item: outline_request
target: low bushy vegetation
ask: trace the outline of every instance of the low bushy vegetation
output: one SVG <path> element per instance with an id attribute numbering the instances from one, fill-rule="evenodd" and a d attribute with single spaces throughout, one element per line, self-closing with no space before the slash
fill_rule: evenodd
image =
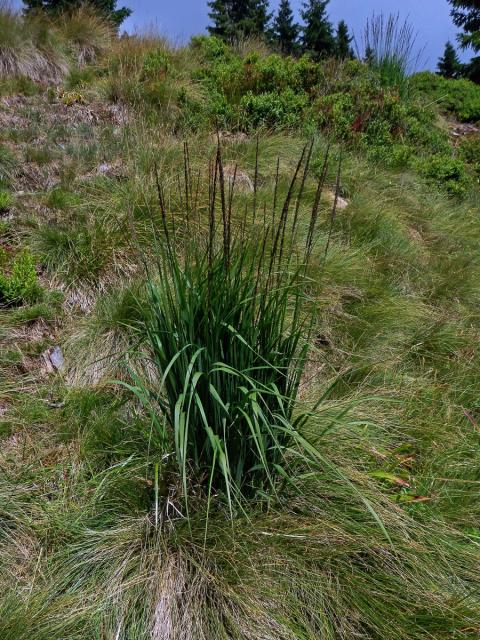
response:
<path id="1" fill-rule="evenodd" d="M 477 136 L 470 124 L 467 135 L 450 136 L 442 107 L 413 79 L 416 90 L 358 60 L 281 56 L 248 40 L 231 47 L 217 37 L 196 37 L 188 46 L 176 48 L 154 35 L 119 37 L 87 25 L 91 17 L 67 35 L 63 19 L 48 23 L 70 68 L 49 88 L 18 66 L 0 85 L 0 282 L 0 640 L 353 640 L 474 640 L 480 633 L 479 376 L 480 239 Z M 13 17 L 32 43 L 36 18 Z"/>
<path id="2" fill-rule="evenodd" d="M 464 196 L 469 186 L 469 177 L 466 171 L 464 162 L 460 159 L 453 158 L 449 159 L 441 155 L 437 155 L 417 162 L 418 172 L 433 184 L 453 195 Z"/>
<path id="3" fill-rule="evenodd" d="M 432 73 L 427 72 L 423 72 L 414 75 L 412 79 L 412 88 L 417 91 L 423 96 L 425 101 L 436 104 L 445 111 L 455 116 L 462 122 L 476 122 L 480 121 L 480 86 L 469 80 L 465 79 L 448 79 Z"/>
<path id="4" fill-rule="evenodd" d="M 448 165 L 461 165 L 464 160 L 456 157 L 447 133 L 437 126 L 438 110 L 426 87 L 421 94 L 429 97 L 429 105 L 418 98 L 420 74 L 408 89 L 394 80 L 387 81 L 375 66 L 352 60 L 317 63 L 308 56 L 298 58 L 252 52 L 246 55 L 236 52 L 216 37 L 196 37 L 188 48 L 180 51 L 169 50 L 164 43 L 157 49 L 149 42 L 123 42 L 110 70 L 109 91 L 111 98 L 140 106 L 154 119 L 161 112 L 163 125 L 177 133 L 202 132 L 217 127 L 226 130 L 248 133 L 259 130 L 281 129 L 309 134 L 321 130 L 335 141 L 346 143 L 353 149 L 367 154 L 370 158 L 400 169 L 421 167 L 422 176 L 429 172 L 423 169 L 432 153 Z M 451 171 L 447 191 L 461 196 L 468 188 L 469 167 L 460 167 L 461 176 L 457 179 Z M 413 34 L 404 27 L 403 38 L 413 38 Z M 391 24 L 383 38 L 392 38 Z M 451 87 L 450 94 L 456 97 L 456 85 Z M 397 71 L 405 78 L 406 69 Z M 418 162 L 420 156 L 424 158 L 423 164 Z"/>
<path id="5" fill-rule="evenodd" d="M 24 302 L 31 302 L 38 297 L 40 291 L 34 258 L 28 251 L 20 252 L 11 259 L 5 250 L 0 249 L 0 305 L 22 304 Z"/>
<path id="6" fill-rule="evenodd" d="M 4 213 L 8 212 L 9 209 L 13 202 L 13 199 L 11 195 L 8 191 L 4 190 L 0 190 L 0 214 L 4 214 Z"/>
<path id="7" fill-rule="evenodd" d="M 469 165 L 471 165 L 477 176 L 480 176 L 480 134 L 467 136 L 461 143 L 460 148 L 461 155 Z"/>

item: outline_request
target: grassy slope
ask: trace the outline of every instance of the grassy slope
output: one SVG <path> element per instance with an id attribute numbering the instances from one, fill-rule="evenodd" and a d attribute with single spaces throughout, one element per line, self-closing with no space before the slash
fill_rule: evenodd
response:
<path id="1" fill-rule="evenodd" d="M 389 172 L 352 155 L 345 162 L 341 185 L 349 206 L 338 212 L 325 265 L 322 256 L 330 226 L 328 202 L 323 207 L 311 287 L 318 314 L 315 345 L 302 388 L 302 403 L 313 403 L 336 381 L 311 430 L 326 433 L 319 444 L 335 467 L 326 466 L 318 485 L 306 485 L 303 498 L 290 497 L 282 508 L 252 515 L 252 523 L 238 521 L 235 537 L 221 517 L 214 519 L 205 548 L 201 521 L 190 532 L 173 511 L 174 528 L 158 534 L 152 526 L 154 464 L 159 454 L 141 410 L 109 380 L 126 374 L 121 355 L 137 340 L 128 325 L 141 319 L 142 273 L 131 238 L 131 224 L 146 254 L 153 250 L 150 221 L 157 214 L 151 164 L 155 158 L 169 188 L 171 209 L 182 222 L 184 208 L 175 182 L 182 169 L 182 143 L 131 111 L 129 124 L 93 90 L 86 91 L 86 105 L 45 92 L 1 103 L 2 149 L 9 149 L 9 182 L 15 201 L 2 227 L 1 243 L 12 250 L 29 245 L 42 267 L 43 303 L 0 311 L 0 414 L 0 586 L 0 639 L 192 638 L 476 638 L 480 632 L 479 573 L 479 366 L 478 357 L 480 282 L 478 192 L 459 202 L 426 185 L 413 174 Z M 270 199 L 278 157 L 283 191 L 305 140 L 297 135 L 273 134 L 260 138 L 261 201 Z M 256 140 L 243 136 L 225 140 L 224 156 L 253 177 Z M 60 343 L 67 358 L 63 375 L 42 372 L 42 351 Z M 208 135 L 189 140 L 193 167 L 203 168 L 216 142 Z M 368 496 L 387 526 L 394 549 L 350 488 L 346 478 Z M 319 139 L 314 156 L 321 158 L 325 143 Z M 307 185 L 307 201 L 314 197 L 314 182 Z"/>

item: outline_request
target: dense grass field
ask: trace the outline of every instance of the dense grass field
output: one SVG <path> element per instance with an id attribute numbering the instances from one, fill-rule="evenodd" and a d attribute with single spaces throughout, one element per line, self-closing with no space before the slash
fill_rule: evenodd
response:
<path id="1" fill-rule="evenodd" d="M 480 637 L 480 186 L 480 89 L 467 81 L 443 81 L 423 73 L 399 88 L 362 63 L 283 58 L 250 41 L 233 50 L 213 38 L 196 38 L 185 48 L 174 48 L 155 35 L 116 38 L 103 22 L 85 10 L 62 22 L 26 21 L 2 9 L 0 32 L 10 35 L 0 57 L 0 640 L 383 640 L 472 639 Z"/>

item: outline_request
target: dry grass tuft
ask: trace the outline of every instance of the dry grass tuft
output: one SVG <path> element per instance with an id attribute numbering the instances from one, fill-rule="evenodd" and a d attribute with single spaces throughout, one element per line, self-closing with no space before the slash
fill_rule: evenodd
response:
<path id="1" fill-rule="evenodd" d="M 22 17 L 7 4 L 3 3 L 0 7 L 0 78 L 17 77 L 26 77 L 35 82 L 50 83 L 57 83 L 68 72 L 68 63 L 63 51 L 58 37 L 46 19 L 41 16 L 35 16 L 27 19 Z"/>
<path id="2" fill-rule="evenodd" d="M 58 84 L 68 72 L 72 62 L 80 66 L 95 62 L 111 47 L 115 34 L 113 27 L 104 19 L 87 6 L 83 6 L 71 13 L 65 14 L 54 22 L 41 13 L 23 17 L 6 3 L 0 3 L 0 78 L 25 77 L 36 83 Z"/>
<path id="3" fill-rule="evenodd" d="M 62 17 L 59 27 L 59 31 L 64 39 L 69 45 L 73 57 L 79 66 L 83 66 L 96 61 L 111 48 L 115 33 L 111 24 L 93 11 L 89 6 L 83 5 L 72 13 L 66 14 Z"/>

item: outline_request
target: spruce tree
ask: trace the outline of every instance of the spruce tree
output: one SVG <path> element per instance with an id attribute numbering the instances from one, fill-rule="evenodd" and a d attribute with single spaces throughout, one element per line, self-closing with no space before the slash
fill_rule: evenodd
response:
<path id="1" fill-rule="evenodd" d="M 460 75 L 461 67 L 462 66 L 452 42 L 447 42 L 445 47 L 444 56 L 438 60 L 438 74 L 446 78 L 455 78 Z"/>
<path id="2" fill-rule="evenodd" d="M 335 45 L 335 39 L 333 35 L 333 29 L 327 15 L 326 10 L 329 0 L 306 0 L 303 5 L 303 9 L 301 13 L 304 22 L 302 40 L 302 48 L 304 52 L 310 53 L 316 60 L 334 53 Z"/>
<path id="3" fill-rule="evenodd" d="M 241 31 L 247 36 L 265 36 L 267 31 L 270 20 L 272 15 L 269 11 L 269 0 L 247 0 L 246 4 L 248 8 L 246 17 L 240 24 Z"/>
<path id="4" fill-rule="evenodd" d="M 354 53 L 350 43 L 353 41 L 353 36 L 350 36 L 349 30 L 347 25 L 345 21 L 341 20 L 338 24 L 336 36 L 335 41 L 335 53 L 338 58 L 342 60 L 354 58 Z"/>
<path id="5" fill-rule="evenodd" d="M 477 57 L 473 57 L 469 63 L 462 66 L 461 74 L 478 84 L 480 84 L 480 58 L 478 55 Z"/>
<path id="6" fill-rule="evenodd" d="M 273 24 L 272 35 L 273 42 L 277 45 L 281 52 L 287 55 L 293 54 L 296 50 L 298 45 L 298 38 L 300 31 L 299 25 L 294 21 L 294 17 L 289 0 L 281 0 L 278 12 Z"/>
<path id="7" fill-rule="evenodd" d="M 451 14 L 453 18 L 455 25 L 463 29 L 464 33 L 459 36 L 459 40 L 463 48 L 472 47 L 476 52 L 480 51 L 480 0 L 448 0 L 452 7 Z"/>
<path id="8" fill-rule="evenodd" d="M 229 41 L 233 41 L 246 36 L 256 36 L 265 35 L 269 21 L 271 16 L 268 11 L 268 0 L 210 0 L 208 3 L 210 10 L 209 16 L 212 23 L 208 28 L 210 34 L 215 35 Z"/>
<path id="9" fill-rule="evenodd" d="M 212 24 L 207 27 L 210 35 L 219 37 L 225 40 L 231 40 L 234 34 L 234 25 L 231 13 L 231 2 L 227 0 L 212 0 L 207 3 L 210 9 L 209 15 Z"/>
<path id="10" fill-rule="evenodd" d="M 25 7 L 25 13 L 41 10 L 53 15 L 72 11 L 80 7 L 85 4 L 85 0 L 23 0 Z M 131 9 L 125 7 L 117 8 L 117 0 L 89 0 L 88 5 L 112 21 L 118 27 L 132 13 Z"/>
<path id="11" fill-rule="evenodd" d="M 375 59 L 375 52 L 372 47 L 368 45 L 365 50 L 363 61 L 368 65 L 370 66 L 374 63 Z"/>

